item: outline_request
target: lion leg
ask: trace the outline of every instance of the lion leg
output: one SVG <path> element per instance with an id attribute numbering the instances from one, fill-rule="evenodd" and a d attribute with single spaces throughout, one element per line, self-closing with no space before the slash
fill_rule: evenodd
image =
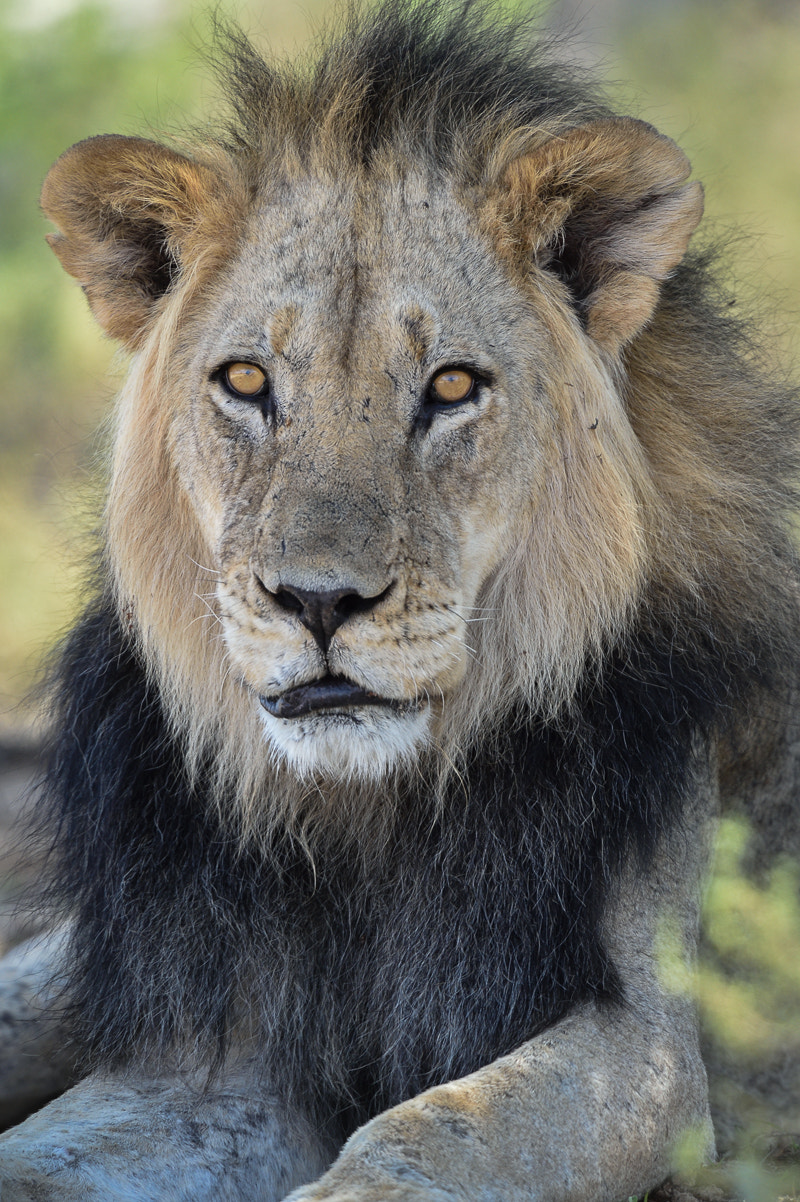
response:
<path id="1" fill-rule="evenodd" d="M 517 1051 L 462 1079 L 431 1089 L 375 1118 L 349 1138 L 337 1160 L 320 1180 L 293 1193 L 290 1202 L 608 1202 L 644 1193 L 664 1180 L 684 1160 L 688 1146 L 700 1158 L 713 1158 L 714 1145 L 694 1007 L 687 993 L 687 979 L 696 950 L 700 883 L 708 852 L 712 823 L 699 817 L 672 838 L 644 878 L 641 869 L 631 871 L 607 930 L 607 943 L 625 984 L 623 1003 L 587 1004 Z M 707 796 L 700 807 L 707 814 L 713 799 Z"/>
<path id="2" fill-rule="evenodd" d="M 33 938 L 10 951 L 0 962 L 0 1129 L 19 1121 L 32 1111 L 63 1091 L 74 1081 L 73 1059 L 52 1009 L 52 995 L 58 991 L 58 973 L 68 930 L 63 927 L 51 933 Z"/>
<path id="3" fill-rule="evenodd" d="M 253 1090 L 251 1081 L 228 1079 L 206 1091 L 176 1077 L 156 1079 L 131 1074 L 88 1078 L 17 1127 L 0 1136 L 0 1197 L 6 1202 L 86 1202 L 113 1199 L 117 1202 L 247 1202 L 277 1202 L 298 1184 L 319 1175 L 336 1153 L 304 1118 L 290 1115 L 275 1099 Z M 236 1088 L 244 1083 L 249 1093 Z"/>

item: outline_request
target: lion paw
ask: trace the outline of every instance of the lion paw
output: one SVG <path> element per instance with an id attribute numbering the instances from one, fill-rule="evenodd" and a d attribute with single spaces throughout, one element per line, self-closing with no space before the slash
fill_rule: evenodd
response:
<path id="1" fill-rule="evenodd" d="M 322 1178 L 293 1192 L 284 1202 L 456 1202 L 457 1194 L 432 1184 L 418 1181 L 391 1180 L 375 1181 L 341 1180 L 329 1181 L 327 1174 Z"/>

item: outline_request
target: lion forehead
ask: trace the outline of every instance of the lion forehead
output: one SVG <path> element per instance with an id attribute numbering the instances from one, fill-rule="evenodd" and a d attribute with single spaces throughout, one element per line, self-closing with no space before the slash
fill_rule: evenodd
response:
<path id="1" fill-rule="evenodd" d="M 407 180 L 364 184 L 360 189 L 342 187 L 341 182 L 307 178 L 266 197 L 254 207 L 238 250 L 223 274 L 221 308 L 230 335 L 253 339 L 265 331 L 271 352 L 302 364 L 308 358 L 310 329 L 316 354 L 330 352 L 337 359 L 359 357 L 365 371 L 398 342 L 411 338 L 416 353 L 452 350 L 460 338 L 465 349 L 512 336 L 526 297 L 513 286 L 503 265 L 490 248 L 471 209 L 450 184 L 417 176 Z"/>

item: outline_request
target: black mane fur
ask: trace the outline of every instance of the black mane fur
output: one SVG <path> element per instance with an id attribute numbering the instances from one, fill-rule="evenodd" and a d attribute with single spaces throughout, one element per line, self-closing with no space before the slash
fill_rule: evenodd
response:
<path id="1" fill-rule="evenodd" d="M 237 28 L 218 28 L 217 72 L 236 116 L 225 137 L 228 147 L 254 162 L 257 176 L 287 135 L 300 158 L 321 146 L 365 164 L 390 145 L 400 157 L 408 156 L 465 179 L 480 177 L 487 158 L 503 134 L 525 126 L 544 130 L 569 126 L 610 114 L 595 84 L 576 67 L 557 62 L 530 15 L 510 20 L 487 0 L 466 0 L 450 5 L 430 1 L 388 0 L 365 13 L 356 1 L 320 40 L 320 51 L 306 70 L 263 58 Z"/>

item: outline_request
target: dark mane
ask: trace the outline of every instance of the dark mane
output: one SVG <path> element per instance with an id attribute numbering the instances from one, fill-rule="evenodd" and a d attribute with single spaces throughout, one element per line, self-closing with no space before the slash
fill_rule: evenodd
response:
<path id="1" fill-rule="evenodd" d="M 270 851 L 243 849 L 220 823 L 204 780 L 190 780 L 157 696 L 108 599 L 99 599 L 72 634 L 61 661 L 55 741 L 42 804 L 46 824 L 55 832 L 50 901 L 77 915 L 69 995 L 71 1027 L 90 1064 L 123 1063 L 136 1056 L 187 1052 L 210 1066 L 224 1057 L 232 1031 L 241 1023 L 256 1036 L 270 1086 L 323 1113 L 340 1114 L 345 1134 L 383 1108 L 436 1083 L 464 1075 L 519 1046 L 584 1001 L 613 1005 L 622 999 L 618 973 L 604 946 L 601 923 L 624 862 L 633 856 L 645 870 L 663 832 L 677 826 L 693 789 L 695 745 L 730 717 L 738 694 L 763 685 L 774 655 L 756 639 L 736 657 L 720 657 L 711 632 L 698 635 L 696 614 L 676 615 L 678 630 L 637 627 L 608 663 L 602 682 L 588 680 L 568 724 L 547 728 L 523 713 L 475 750 L 435 820 L 425 790 L 411 789 L 379 868 L 366 869 L 356 847 L 317 841 L 313 864 L 291 838 L 275 840 Z"/>
<path id="2" fill-rule="evenodd" d="M 504 136 L 523 127 L 534 137 L 608 114 L 597 87 L 577 69 L 555 63 L 531 16 L 510 21 L 484 0 L 469 0 L 450 7 L 433 1 L 390 0 L 364 11 L 356 3 L 320 42 L 320 54 L 303 69 L 265 60 L 238 28 L 220 27 L 216 68 L 237 119 L 229 128 L 228 144 L 261 166 L 289 145 L 298 155 L 339 162 L 343 156 L 367 165 L 377 153 L 386 153 L 456 175 L 463 183 L 480 179 Z"/>

